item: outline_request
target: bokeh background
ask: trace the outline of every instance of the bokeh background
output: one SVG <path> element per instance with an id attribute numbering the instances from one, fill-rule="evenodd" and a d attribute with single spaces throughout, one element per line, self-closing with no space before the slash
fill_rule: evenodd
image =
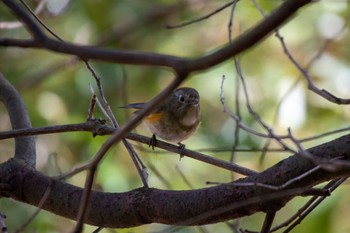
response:
<path id="1" fill-rule="evenodd" d="M 175 25 L 207 15 L 228 2 L 224 1 L 190 0 L 184 1 L 159 0 L 155 1 L 92 1 L 59 1 L 49 0 L 38 15 L 47 25 L 64 40 L 81 44 L 97 45 L 104 47 L 162 53 L 191 58 L 209 53 L 228 43 L 231 6 L 209 18 L 194 24 L 174 29 L 167 29 L 166 25 Z M 347 127 L 350 118 L 349 107 L 333 104 L 307 90 L 306 81 L 284 53 L 280 41 L 272 34 L 262 42 L 240 55 L 239 60 L 247 86 L 252 107 L 276 133 L 286 134 L 289 126 L 295 137 L 300 139 Z M 90 99 L 89 84 L 96 85 L 92 76 L 84 64 L 71 56 L 36 49 L 2 48 L 0 50 L 0 71 L 18 89 L 26 104 L 34 127 L 85 122 Z M 350 91 L 350 44 L 348 20 L 350 13 L 349 0 L 325 0 L 310 4 L 301 10 L 283 26 L 280 30 L 289 51 L 302 66 L 306 66 L 315 55 L 322 51 L 318 59 L 314 62 L 309 71 L 316 85 L 344 98 L 348 98 Z M 182 85 L 196 88 L 201 95 L 202 123 L 197 133 L 185 142 L 187 148 L 196 150 L 221 159 L 230 160 L 235 139 L 235 122 L 223 109 L 220 99 L 222 77 L 225 76 L 224 91 L 226 104 L 232 112 L 236 112 L 236 102 L 240 102 L 240 111 L 243 123 L 256 130 L 265 132 L 248 112 L 241 84 L 237 100 L 237 74 L 233 59 L 207 70 L 193 75 Z M 91 61 L 92 65 L 101 78 L 106 97 L 120 125 L 127 120 L 131 112 L 119 107 L 131 102 L 142 102 L 151 99 L 175 77 L 169 68 L 134 66 Z M 180 161 L 178 155 L 165 152 L 159 149 L 152 151 L 146 146 L 133 142 L 149 170 L 149 185 L 155 188 L 181 190 L 206 187 L 206 181 L 228 182 L 239 175 L 185 157 Z M 67 172 L 89 160 L 94 156 L 107 137 L 95 137 L 85 132 L 67 133 L 37 136 L 37 168 L 42 172 L 52 176 Z M 348 216 L 350 209 L 349 185 L 346 183 L 339 188 L 297 227 L 292 232 L 346 233 L 350 231 Z M 142 183 L 124 147 L 118 143 L 107 155 L 99 168 L 94 189 L 110 192 L 124 192 L 140 187 Z M 249 150 L 235 152 L 235 162 L 243 166 L 262 171 L 290 155 L 286 152 L 269 152 L 264 155 L 259 150 L 266 144 L 265 140 L 240 130 L 238 149 Z M 233 39 L 263 19 L 253 1 L 240 1 L 235 10 L 232 31 Z M 20 228 L 30 217 L 37 208 L 8 199 L 1 198 L 0 211 L 7 215 L 7 224 L 10 232 Z M 74 226 L 74 222 L 42 211 L 22 232 L 69 232 Z M 238 221 L 198 227 L 182 227 L 177 232 L 233 232 L 231 225 Z M 296 212 L 309 198 L 296 198 L 278 213 L 276 223 L 282 222 Z M 256 214 L 239 220 L 239 227 L 251 230 L 260 230 L 264 214 Z M 152 224 L 128 229 L 105 229 L 101 232 L 149 232 L 168 229 L 163 224 Z M 0 37 L 29 38 L 28 34 L 22 26 L 11 29 L 1 27 Z M 0 162 L 5 161 L 14 154 L 13 140 L 2 140 L 0 144 Z M 11 126 L 4 106 L 0 104 L 0 131 L 10 130 Z M 278 0 L 268 1 L 257 1 L 267 14 L 277 8 L 283 2 Z M 0 10 L 0 22 L 11 22 L 17 20 L 2 3 Z M 302 144 L 307 148 L 337 138 L 342 134 L 335 134 Z M 72 184 L 83 186 L 86 173 L 81 173 L 68 180 Z M 135 130 L 141 134 L 152 136 L 142 125 Z M 84 232 L 92 232 L 96 227 L 87 226 Z M 279 149 L 277 143 L 271 142 L 269 148 Z M 94 117 L 105 117 L 98 109 Z M 28 2 L 33 9 L 38 3 Z"/>

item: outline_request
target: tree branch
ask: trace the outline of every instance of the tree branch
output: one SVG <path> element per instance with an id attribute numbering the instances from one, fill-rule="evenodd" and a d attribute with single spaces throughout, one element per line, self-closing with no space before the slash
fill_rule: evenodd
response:
<path id="1" fill-rule="evenodd" d="M 0 99 L 4 104 L 8 112 L 11 123 L 13 129 L 31 128 L 31 122 L 27 110 L 23 101 L 21 97 L 17 91 L 7 80 L 0 72 Z M 14 158 L 22 161 L 31 167 L 35 169 L 36 159 L 36 149 L 34 137 L 15 137 L 15 153 Z"/>
<path id="2" fill-rule="evenodd" d="M 99 48 L 92 46 L 77 45 L 70 43 L 58 41 L 47 37 L 42 31 L 38 32 L 38 28 L 32 25 L 36 23 L 32 18 L 26 15 L 21 8 L 13 0 L 2 0 L 16 15 L 22 21 L 26 24 L 29 31 L 35 36 L 33 45 L 31 40 L 27 41 L 23 40 L 11 39 L 6 38 L 0 39 L 0 46 L 7 46 L 30 47 L 42 48 L 61 53 L 74 55 L 88 59 L 94 59 L 113 62 L 126 64 L 143 65 L 163 66 L 175 69 L 179 73 L 189 73 L 210 68 L 246 50 L 256 44 L 273 31 L 284 23 L 299 9 L 313 0 L 287 0 L 276 10 L 257 25 L 247 32 L 243 34 L 231 43 L 216 51 L 206 56 L 190 59 L 183 58 L 169 55 L 147 52 L 119 50 L 104 48 Z"/>
<path id="3" fill-rule="evenodd" d="M 84 123 L 52 126 L 33 128 L 23 129 L 8 131 L 0 132 L 0 140 L 16 137 L 24 136 L 28 136 L 48 134 L 68 132 L 90 132 L 94 135 L 108 135 L 112 134 L 117 131 L 117 129 L 107 126 L 104 121 L 93 119 L 95 120 L 90 120 Z M 182 150 L 176 145 L 171 144 L 160 140 L 157 140 L 155 147 L 157 147 L 176 154 L 182 153 L 183 155 L 191 158 L 197 160 L 219 167 L 241 174 L 247 176 L 253 175 L 258 173 L 254 171 L 236 164 L 227 162 L 192 150 L 186 149 Z M 142 143 L 149 146 L 151 138 L 136 134 L 132 133 L 128 133 L 125 137 L 128 139 Z"/>
<path id="4" fill-rule="evenodd" d="M 280 209 L 291 199 L 313 186 L 329 180 L 350 175 L 350 167 L 340 167 L 336 171 L 332 172 L 320 169 L 307 176 L 297 180 L 283 190 L 276 192 L 270 189 L 254 186 L 248 186 L 244 187 L 227 184 L 203 189 L 184 191 L 170 191 L 151 188 L 142 188 L 123 193 L 114 193 L 92 192 L 90 211 L 86 223 L 105 227 L 130 227 L 155 222 L 155 223 L 176 224 L 181 223 L 188 225 L 207 224 L 246 216 L 260 211 L 269 212 Z M 7 195 L 13 199 L 33 205 L 38 205 L 47 189 L 52 188 L 50 193 L 42 208 L 64 217 L 75 219 L 79 206 L 79 202 L 84 189 L 48 177 L 19 163 L 13 159 L 0 165 L 0 183 L 6 183 L 12 186 Z M 307 159 L 299 155 L 293 155 L 261 173 L 235 181 L 231 184 L 239 183 L 252 182 L 278 186 L 282 185 L 295 177 L 300 176 L 316 166 Z M 350 134 L 330 142 L 317 146 L 307 151 L 326 160 L 341 156 L 348 162 L 350 158 Z M 206 217 L 197 217 L 206 212 Z"/>

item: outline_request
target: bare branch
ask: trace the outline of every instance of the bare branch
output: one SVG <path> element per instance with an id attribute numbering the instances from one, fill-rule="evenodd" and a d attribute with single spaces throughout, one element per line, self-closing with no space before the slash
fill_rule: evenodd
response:
<path id="1" fill-rule="evenodd" d="M 299 140 L 300 143 L 313 140 L 317 139 L 331 135 L 345 132 L 350 130 L 350 127 L 347 127 L 343 128 L 335 130 L 330 131 L 317 135 L 304 138 Z"/>
<path id="2" fill-rule="evenodd" d="M 106 126 L 104 120 L 97 120 L 95 119 L 84 123 L 54 126 L 50 126 L 46 127 L 25 129 L 15 130 L 6 132 L 0 132 L 0 140 L 10 138 L 22 136 L 27 136 L 67 132 L 81 131 L 90 132 L 95 136 L 98 135 L 107 135 L 112 134 L 118 130 L 114 128 Z M 236 164 L 231 163 L 194 151 L 184 148 L 183 155 L 191 158 L 197 160 L 241 174 L 247 176 L 256 174 L 258 172 L 243 167 Z M 164 142 L 158 139 L 156 147 L 163 149 L 170 152 L 179 153 L 179 146 Z M 151 138 L 136 134 L 132 133 L 127 133 L 126 138 L 148 145 L 149 145 Z M 86 169 L 88 166 L 86 165 L 74 172 L 74 174 Z"/>
<path id="3" fill-rule="evenodd" d="M 316 201 L 311 205 L 309 205 L 307 209 L 299 215 L 298 214 L 298 219 L 285 230 L 284 232 L 288 233 L 304 220 L 306 216 L 307 216 L 320 204 L 325 200 L 326 196 L 322 197 L 318 197 Z M 333 191 L 341 185 L 347 178 L 348 177 L 344 177 L 344 178 L 337 179 L 330 182 L 328 186 L 331 191 Z"/>
<path id="4" fill-rule="evenodd" d="M 166 28 L 171 29 L 173 29 L 187 26 L 192 24 L 197 23 L 206 19 L 207 19 L 216 14 L 227 8 L 235 2 L 237 0 L 234 0 L 224 5 L 212 12 L 208 14 L 197 19 L 196 19 L 186 22 L 175 25 L 167 25 Z"/>
<path id="5" fill-rule="evenodd" d="M 8 112 L 10 119 L 13 130 L 14 129 L 31 128 L 31 122 L 27 110 L 23 101 L 21 97 L 15 88 L 8 82 L 4 76 L 0 72 L 0 99 L 4 104 Z M 35 169 L 36 159 L 36 150 L 34 137 L 16 137 L 15 140 L 15 153 L 14 158 L 22 161 L 31 167 Z"/>
<path id="6" fill-rule="evenodd" d="M 282 46 L 284 52 L 292 63 L 299 71 L 306 80 L 308 84 L 308 89 L 315 93 L 331 102 L 338 104 L 350 104 L 350 99 L 346 99 L 340 98 L 334 95 L 328 91 L 324 89 L 320 89 L 314 84 L 310 75 L 308 71 L 307 67 L 305 68 L 297 61 L 289 50 L 285 42 L 283 37 L 280 33 L 278 29 L 277 28 L 275 29 L 276 35 L 275 33 L 276 36 L 279 40 Z M 263 16 L 266 17 L 266 15 L 258 3 L 254 0 L 253 1 L 254 3 Z M 346 28 L 346 24 L 345 23 L 338 33 L 337 32 L 335 37 L 336 37 L 340 35 Z M 318 58 L 319 54 L 317 54 L 314 58 Z M 310 62 L 310 65 L 313 61 L 313 58 Z M 319 50 L 323 52 L 323 49 Z"/>
<path id="7" fill-rule="evenodd" d="M 21 40 L 4 38 L 0 40 L 0 46 L 11 46 L 44 48 L 56 52 L 74 55 L 88 59 L 95 59 L 120 63 L 145 65 L 162 66 L 173 68 L 179 73 L 187 73 L 206 69 L 214 66 L 228 59 L 253 46 L 269 34 L 276 28 L 282 24 L 300 8 L 313 1 L 311 0 L 287 0 L 274 12 L 256 26 L 236 39 L 231 43 L 216 51 L 208 55 L 202 57 L 190 59 L 182 58 L 174 56 L 147 52 L 143 52 L 120 50 L 115 50 L 103 48 L 98 48 L 90 46 L 77 45 L 59 41 L 48 38 L 44 34 L 31 18 L 12 0 L 2 0 L 17 16 L 21 20 L 27 24 L 27 28 L 31 31 L 34 36 L 35 40 Z"/>
<path id="8" fill-rule="evenodd" d="M 327 196 L 323 196 L 322 198 L 317 197 L 319 196 L 314 196 L 301 208 L 292 216 L 289 219 L 282 223 L 274 227 L 271 231 L 272 232 L 276 231 L 290 224 L 298 218 L 299 218 L 307 211 L 309 212 L 310 207 L 316 203 L 317 203 L 317 205 L 321 203 Z M 344 182 L 347 178 L 340 178 L 330 181 L 324 188 L 325 190 L 329 190 L 330 193 L 334 191 L 338 186 Z M 300 219 L 299 224 L 301 221 Z M 298 224 L 293 224 L 296 225 Z"/>

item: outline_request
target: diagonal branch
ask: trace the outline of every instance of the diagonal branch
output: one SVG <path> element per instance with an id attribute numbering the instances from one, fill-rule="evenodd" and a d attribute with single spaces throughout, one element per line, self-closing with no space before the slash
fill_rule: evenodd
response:
<path id="1" fill-rule="evenodd" d="M 32 47 L 46 49 L 61 53 L 74 55 L 88 59 L 94 59 L 113 62 L 126 64 L 143 65 L 163 66 L 173 68 L 179 73 L 190 73 L 196 71 L 204 70 L 219 64 L 232 57 L 252 47 L 288 20 L 299 9 L 313 0 L 287 0 L 275 11 L 250 30 L 234 40 L 233 42 L 216 51 L 204 56 L 190 59 L 169 55 L 147 52 L 120 50 L 104 48 L 99 48 L 92 46 L 87 46 L 58 41 L 47 37 L 42 31 L 38 32 L 38 27 L 34 27 L 35 22 L 32 18 L 26 15 L 18 4 L 11 0 L 2 0 L 15 14 L 18 18 L 26 24 L 29 31 L 35 36 L 34 40 L 21 40 L 4 38 L 0 39 L 0 46 Z"/>

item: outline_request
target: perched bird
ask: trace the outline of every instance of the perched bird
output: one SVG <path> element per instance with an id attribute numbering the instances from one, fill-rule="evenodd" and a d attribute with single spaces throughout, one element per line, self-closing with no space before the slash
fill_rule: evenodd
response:
<path id="1" fill-rule="evenodd" d="M 156 143 L 156 137 L 159 137 L 167 141 L 179 144 L 182 151 L 185 147 L 181 142 L 191 136 L 196 130 L 200 123 L 200 99 L 199 94 L 195 89 L 187 87 L 183 87 L 175 90 L 173 92 L 164 102 L 147 116 L 145 117 L 144 122 L 149 129 L 153 134 L 150 146 L 154 147 Z M 145 105 L 145 103 L 133 103 L 124 107 L 127 108 L 142 109 Z"/>

